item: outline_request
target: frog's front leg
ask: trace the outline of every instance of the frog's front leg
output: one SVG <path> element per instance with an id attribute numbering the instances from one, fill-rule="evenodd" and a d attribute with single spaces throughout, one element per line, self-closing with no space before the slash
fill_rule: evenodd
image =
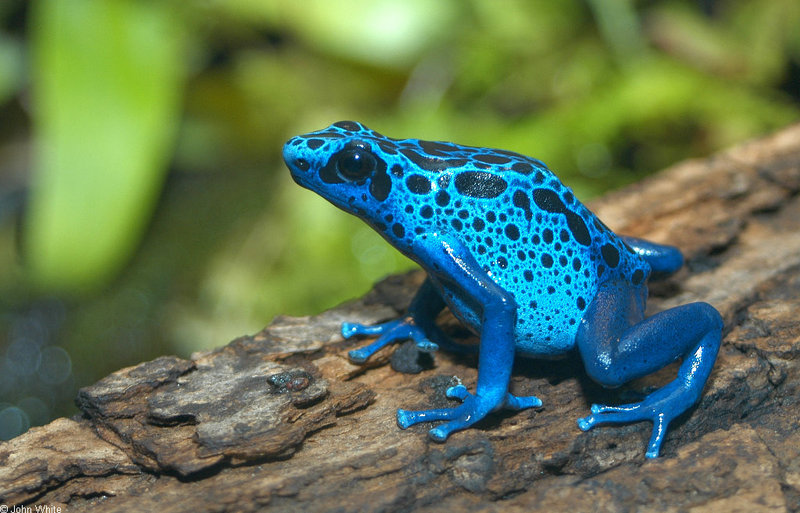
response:
<path id="1" fill-rule="evenodd" d="M 706 303 L 693 303 L 676 307 L 644 319 L 645 288 L 618 282 L 603 284 L 582 319 L 577 336 L 577 344 L 589 375 L 604 386 L 614 387 L 651 373 L 679 359 L 683 359 L 676 379 L 647 396 L 641 402 L 619 406 L 591 405 L 592 414 L 577 421 L 579 426 L 584 431 L 603 423 L 624 423 L 650 419 L 655 424 L 646 454 L 648 458 L 657 458 L 670 422 L 696 403 L 711 372 L 721 342 L 722 320 L 718 312 Z"/>
<path id="2" fill-rule="evenodd" d="M 363 363 L 372 355 L 385 346 L 402 340 L 411 339 L 415 341 L 418 348 L 424 352 L 432 352 L 437 350 L 440 345 L 450 346 L 448 339 L 435 324 L 436 315 L 445 307 L 445 303 L 428 277 L 418 290 L 409 307 L 407 313 L 404 317 L 372 326 L 346 322 L 342 324 L 341 331 L 343 337 L 348 338 L 358 335 L 379 335 L 378 339 L 366 346 L 351 351 L 347 354 L 354 363 Z"/>
<path id="3" fill-rule="evenodd" d="M 431 439 L 443 442 L 452 432 L 466 428 L 484 418 L 487 414 L 504 406 L 514 409 L 519 409 L 541 406 L 541 401 L 535 397 L 517 397 L 510 394 L 508 390 L 515 349 L 515 331 L 517 307 L 513 297 L 490 278 L 459 240 L 450 236 L 435 234 L 426 234 L 418 237 L 414 242 L 413 253 L 424 263 L 430 275 L 444 285 L 448 291 L 457 291 L 481 307 L 481 337 L 479 349 L 478 378 L 475 394 L 470 394 L 464 386 L 458 385 L 447 390 L 447 397 L 460 399 L 463 403 L 457 407 L 419 411 L 398 410 L 397 415 L 398 424 L 403 428 L 422 422 L 441 420 L 449 421 L 430 430 Z"/>

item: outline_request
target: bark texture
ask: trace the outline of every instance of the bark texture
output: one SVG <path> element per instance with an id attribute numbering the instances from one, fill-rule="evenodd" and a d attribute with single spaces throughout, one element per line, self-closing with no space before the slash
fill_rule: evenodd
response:
<path id="1" fill-rule="evenodd" d="M 615 231 L 680 246 L 688 264 L 671 279 L 651 285 L 651 312 L 693 301 L 708 301 L 722 313 L 726 326 L 717 364 L 698 406 L 673 423 L 660 460 L 644 461 L 651 424 L 600 427 L 583 434 L 574 422 L 595 402 L 624 402 L 626 397 L 672 379 L 675 366 L 616 391 L 607 391 L 588 380 L 577 356 L 553 363 L 518 359 L 511 386 L 516 395 L 539 395 L 546 405 L 540 409 L 495 414 L 475 428 L 454 435 L 443 445 L 427 440 L 425 424 L 402 431 L 395 424 L 395 410 L 447 405 L 443 392 L 456 376 L 472 389 L 477 376 L 475 358 L 438 352 L 432 362 L 418 362 L 408 347 L 384 349 L 363 367 L 348 363 L 346 351 L 364 342 L 343 341 L 338 330 L 343 320 L 373 323 L 400 315 L 424 277 L 418 272 L 387 278 L 364 297 L 313 317 L 279 318 L 264 330 L 188 360 L 164 357 L 119 371 L 80 391 L 77 401 L 83 415 L 72 419 L 60 419 L 0 445 L 0 504 L 66 505 L 66 511 L 308 511 L 626 511 L 759 512 L 800 511 L 800 319 L 800 124 L 704 160 L 686 162 L 593 203 L 590 207 Z M 445 312 L 440 321 L 452 336 L 463 341 L 470 336 Z M 394 369 L 422 371 L 411 375 Z"/>

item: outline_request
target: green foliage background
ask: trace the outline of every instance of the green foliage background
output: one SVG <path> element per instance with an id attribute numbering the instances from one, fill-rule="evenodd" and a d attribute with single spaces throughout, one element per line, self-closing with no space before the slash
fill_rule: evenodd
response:
<path id="1" fill-rule="evenodd" d="M 201 2 L 130 0 L 42 0 L 34 3 L 12 0 L 0 3 L 0 438 L 7 438 L 70 409 L 76 389 L 116 369 L 171 352 L 185 356 L 263 327 L 276 314 L 310 314 L 364 292 L 377 278 L 411 265 L 365 226 L 292 183 L 279 158 L 284 139 L 344 119 L 357 119 L 385 134 L 504 148 L 542 158 L 584 199 L 635 180 L 685 158 L 699 156 L 796 121 L 800 110 L 800 4 L 795 0 L 496 0 L 208 0 Z"/>

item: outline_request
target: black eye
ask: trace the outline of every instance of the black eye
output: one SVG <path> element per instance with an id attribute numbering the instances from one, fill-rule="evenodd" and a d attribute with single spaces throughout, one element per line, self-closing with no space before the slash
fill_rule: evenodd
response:
<path id="1" fill-rule="evenodd" d="M 376 164 L 376 159 L 372 154 L 363 149 L 356 148 L 342 151 L 337 157 L 336 168 L 342 178 L 353 181 L 363 179 L 370 175 L 375 168 Z"/>

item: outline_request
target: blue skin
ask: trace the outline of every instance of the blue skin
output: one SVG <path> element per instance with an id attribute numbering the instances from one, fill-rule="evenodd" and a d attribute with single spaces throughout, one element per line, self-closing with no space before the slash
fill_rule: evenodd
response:
<path id="1" fill-rule="evenodd" d="M 348 353 L 354 362 L 363 362 L 384 345 L 411 338 L 424 351 L 434 351 L 440 346 L 459 348 L 435 326 L 435 317 L 445 306 L 480 337 L 477 386 L 474 395 L 461 385 L 449 388 L 445 395 L 463 401 L 457 407 L 419 411 L 397 410 L 397 421 L 402 429 L 421 422 L 446 420 L 428 432 L 435 441 L 444 441 L 452 432 L 467 428 L 500 408 L 522 409 L 541 406 L 539 398 L 513 396 L 508 389 L 514 356 L 558 358 L 577 347 L 589 375 L 603 386 L 616 387 L 682 359 L 677 378 L 636 403 L 619 406 L 592 405 L 590 415 L 577 421 L 583 431 L 600 424 L 651 420 L 654 425 L 646 456 L 657 457 L 670 422 L 697 402 L 713 366 L 721 342 L 722 320 L 717 310 L 705 303 L 687 304 L 644 318 L 648 276 L 666 276 L 680 268 L 684 259 L 676 248 L 614 234 L 576 198 L 542 162 L 512 152 L 445 143 L 387 138 L 358 123 L 344 121 L 317 132 L 292 138 L 284 145 L 283 156 L 296 182 L 362 219 L 428 273 L 405 317 L 375 326 L 343 323 L 342 336 L 378 335 L 376 342 Z"/>

